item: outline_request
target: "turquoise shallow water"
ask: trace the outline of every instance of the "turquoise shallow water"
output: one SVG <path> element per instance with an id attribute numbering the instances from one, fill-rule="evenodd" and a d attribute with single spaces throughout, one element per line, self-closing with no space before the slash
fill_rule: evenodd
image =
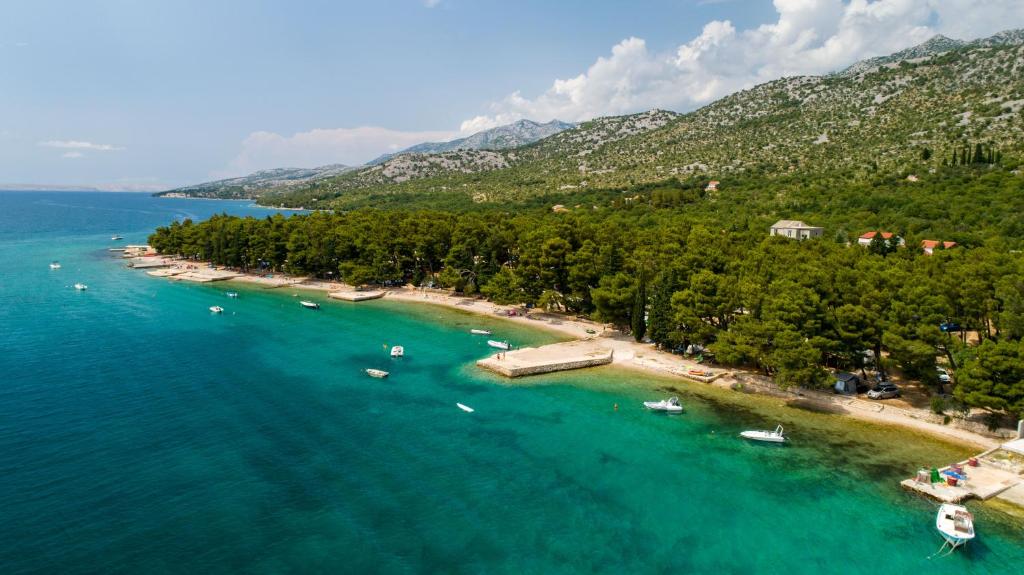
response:
<path id="1" fill-rule="evenodd" d="M 177 217 L 205 217 L 216 212 L 266 214 L 243 203 L 154 199 L 141 195 L 0 193 L 0 570 L 4 573 L 260 573 L 579 572 L 800 573 L 1017 572 L 1024 557 L 1021 526 L 998 512 L 977 505 L 981 537 L 962 554 L 928 561 L 940 543 L 932 528 L 934 505 L 902 492 L 895 482 L 919 464 L 962 455 L 963 451 L 922 438 L 742 398 L 737 405 L 674 382 L 609 369 L 563 374 L 512 385 L 477 371 L 471 361 L 488 353 L 483 341 L 468 334 L 470 326 L 489 326 L 519 345 L 553 341 L 548 335 L 437 308 L 382 302 L 358 304 L 325 301 L 321 312 L 303 310 L 289 291 L 240 286 L 237 301 L 224 297 L 225 286 L 176 284 L 125 269 L 105 251 L 113 232 L 140 243 L 153 227 Z M 777 419 L 791 428 L 795 445 L 783 449 L 745 443 L 735 437 L 743 428 L 772 426 Z M 685 416 L 661 417 L 638 408 L 640 400 L 667 394 L 673 385 L 689 407 Z M 393 375 L 382 382 L 363 375 L 363 367 L 388 367 Z M 383 351 L 383 344 L 404 344 L 407 358 L 392 361 Z M 475 407 L 473 415 L 457 410 L 456 401 Z M 84 294 L 70 288 L 77 280 L 90 285 Z M 221 317 L 206 311 L 214 304 L 227 308 Z M 46 267 L 55 258 L 64 265 L 58 272 Z"/>

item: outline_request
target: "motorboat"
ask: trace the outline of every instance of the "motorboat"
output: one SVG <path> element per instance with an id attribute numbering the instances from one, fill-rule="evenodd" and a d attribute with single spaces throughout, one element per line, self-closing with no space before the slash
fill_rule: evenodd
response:
<path id="1" fill-rule="evenodd" d="M 365 369 L 366 373 L 372 377 L 377 378 L 386 378 L 389 374 L 389 372 L 383 370 L 375 369 Z"/>
<path id="2" fill-rule="evenodd" d="M 61 264 L 57 261 L 54 261 L 49 264 L 49 268 L 52 270 L 56 270 L 61 268 Z"/>
<path id="3" fill-rule="evenodd" d="M 490 335 L 493 333 L 489 330 L 477 329 L 471 329 L 470 332 L 475 335 Z"/>
<path id="4" fill-rule="evenodd" d="M 240 295 L 236 292 L 226 292 L 226 294 L 225 295 L 230 298 L 238 298 L 239 296 Z"/>
<path id="5" fill-rule="evenodd" d="M 779 424 L 774 431 L 764 430 L 754 430 L 744 431 L 740 433 L 741 437 L 752 440 L 759 441 L 777 443 L 783 443 L 787 440 L 783 433 L 783 426 Z"/>
<path id="6" fill-rule="evenodd" d="M 392 358 L 400 358 L 404 356 L 404 346 L 393 346 L 391 349 L 390 354 Z"/>
<path id="7" fill-rule="evenodd" d="M 115 234 L 110 239 L 113 241 L 118 241 L 123 240 L 123 237 L 119 235 Z"/>
<path id="8" fill-rule="evenodd" d="M 643 403 L 644 407 L 656 411 L 662 411 L 670 413 L 680 413 L 684 410 L 678 398 L 674 396 L 665 400 L 654 402 L 656 401 L 648 401 Z"/>
<path id="9" fill-rule="evenodd" d="M 320 305 L 319 303 L 303 300 L 304 301 L 300 301 L 300 305 L 301 305 L 306 308 L 311 309 L 320 309 Z"/>
<path id="10" fill-rule="evenodd" d="M 963 506 L 950 503 L 944 503 L 939 508 L 936 518 L 936 528 L 945 541 L 954 549 L 966 543 L 975 537 L 975 533 L 972 514 Z"/>
<path id="11" fill-rule="evenodd" d="M 468 413 L 473 413 L 474 409 L 468 406 L 461 403 L 456 403 L 457 407 L 464 411 Z"/>
<path id="12" fill-rule="evenodd" d="M 219 306 L 212 306 L 209 308 L 210 312 L 217 314 L 223 313 L 224 310 L 225 309 Z"/>
<path id="13" fill-rule="evenodd" d="M 74 287 L 76 290 L 83 291 L 88 289 L 88 286 L 84 284 L 80 283 L 76 283 L 75 282 Z"/>
<path id="14" fill-rule="evenodd" d="M 506 341 L 487 340 L 488 345 L 495 348 L 503 350 L 511 350 L 511 345 Z"/>

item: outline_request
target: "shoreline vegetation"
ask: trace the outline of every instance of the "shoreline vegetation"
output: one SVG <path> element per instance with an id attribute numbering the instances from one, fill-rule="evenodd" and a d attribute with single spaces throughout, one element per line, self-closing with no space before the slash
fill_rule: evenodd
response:
<path id="1" fill-rule="evenodd" d="M 636 342 L 633 337 L 604 324 L 583 318 L 536 310 L 527 310 L 520 306 L 498 304 L 478 297 L 456 295 L 444 290 L 405 286 L 384 288 L 384 300 L 413 304 L 427 304 L 515 323 L 526 328 L 544 330 L 570 340 L 590 340 L 614 351 L 612 366 L 683 380 L 693 385 L 708 385 L 741 393 L 750 393 L 782 399 L 788 407 L 826 412 L 886 426 L 895 426 L 965 447 L 987 450 L 998 446 L 1006 440 L 958 426 L 954 421 L 943 425 L 940 417 L 924 409 L 897 407 L 817 390 L 778 387 L 767 377 L 741 369 L 714 367 L 714 371 L 722 373 L 708 382 L 685 374 L 688 369 L 706 367 L 689 359 L 656 348 L 653 344 Z M 148 275 L 175 280 L 205 283 L 216 281 L 238 282 L 270 289 L 291 288 L 318 292 L 325 296 L 333 292 L 355 292 L 355 287 L 344 283 L 278 273 L 270 274 L 249 273 L 210 266 L 210 262 L 176 259 L 157 255 L 163 259 L 167 267 L 146 272 Z"/>

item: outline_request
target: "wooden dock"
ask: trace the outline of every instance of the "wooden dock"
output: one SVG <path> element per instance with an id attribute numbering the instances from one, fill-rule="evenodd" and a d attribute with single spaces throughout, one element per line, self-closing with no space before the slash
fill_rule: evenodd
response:
<path id="1" fill-rule="evenodd" d="M 349 291 L 336 291 L 327 293 L 329 298 L 353 302 L 368 301 L 366 300 L 379 299 L 385 295 L 385 291 L 357 291 L 351 290 Z"/>
<path id="2" fill-rule="evenodd" d="M 511 378 L 605 365 L 613 362 L 613 350 L 603 346 L 593 340 L 582 340 L 548 345 L 535 348 L 526 348 L 505 352 L 500 352 L 477 362 L 478 366 Z"/>

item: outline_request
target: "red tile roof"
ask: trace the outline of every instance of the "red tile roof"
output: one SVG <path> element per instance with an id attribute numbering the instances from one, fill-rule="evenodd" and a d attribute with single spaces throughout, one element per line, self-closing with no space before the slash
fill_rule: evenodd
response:
<path id="1" fill-rule="evenodd" d="M 872 231 L 864 233 L 859 237 L 862 239 L 873 239 L 877 233 L 881 233 L 882 237 L 887 240 L 892 238 L 894 234 L 890 232 L 885 232 Z"/>
<path id="2" fill-rule="evenodd" d="M 945 249 L 951 248 L 957 246 L 957 243 L 952 241 L 943 241 L 941 242 L 937 240 L 922 240 L 921 247 L 927 249 L 933 249 L 937 247 L 941 243 Z"/>

